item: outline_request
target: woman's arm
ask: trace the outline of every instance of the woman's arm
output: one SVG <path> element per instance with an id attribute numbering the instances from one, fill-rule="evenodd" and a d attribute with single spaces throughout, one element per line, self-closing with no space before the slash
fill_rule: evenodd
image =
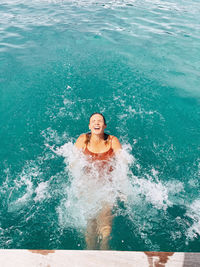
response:
<path id="1" fill-rule="evenodd" d="M 112 141 L 112 147 L 115 153 L 118 151 L 120 151 L 122 147 L 117 137 L 113 136 Z"/>
<path id="2" fill-rule="evenodd" d="M 86 134 L 83 134 L 79 136 L 75 144 L 75 147 L 79 149 L 84 149 L 85 147 Z"/>

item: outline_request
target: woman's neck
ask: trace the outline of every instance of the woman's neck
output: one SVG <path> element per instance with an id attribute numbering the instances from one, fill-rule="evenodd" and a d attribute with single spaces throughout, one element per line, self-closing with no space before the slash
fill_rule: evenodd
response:
<path id="1" fill-rule="evenodd" d="M 104 133 L 103 133 L 99 135 L 91 134 L 91 137 L 90 142 L 96 143 L 100 143 L 100 142 L 104 141 Z"/>

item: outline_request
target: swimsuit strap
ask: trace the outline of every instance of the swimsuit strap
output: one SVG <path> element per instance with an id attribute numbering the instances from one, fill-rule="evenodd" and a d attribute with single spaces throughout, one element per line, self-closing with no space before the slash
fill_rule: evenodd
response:
<path id="1" fill-rule="evenodd" d="M 86 144 L 85 148 L 86 150 L 88 143 L 89 145 L 89 141 L 90 139 L 91 133 L 89 132 L 90 133 L 86 133 L 86 139 L 85 144 Z"/>
<path id="2" fill-rule="evenodd" d="M 95 152 L 91 152 L 88 148 L 87 145 L 88 147 L 89 142 L 89 138 L 91 135 L 90 131 L 89 133 L 86 133 L 86 140 L 85 145 L 86 143 L 85 150 L 86 150 L 92 153 L 96 153 Z M 111 135 L 105 134 L 104 135 L 104 136 L 107 135 L 107 139 L 109 139 L 110 143 L 110 147 L 108 151 L 104 152 L 101 153 L 106 153 L 112 149 L 113 150 L 112 146 L 112 142 L 113 136 L 111 138 Z"/>
<path id="3" fill-rule="evenodd" d="M 112 143 L 113 135 L 112 138 L 109 134 L 110 144 L 110 149 L 112 149 Z"/>

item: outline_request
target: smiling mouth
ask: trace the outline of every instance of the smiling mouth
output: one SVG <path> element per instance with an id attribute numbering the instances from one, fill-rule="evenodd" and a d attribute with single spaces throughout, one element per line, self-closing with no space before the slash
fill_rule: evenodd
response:
<path id="1" fill-rule="evenodd" d="M 95 130 L 99 130 L 101 128 L 99 127 L 94 127 Z"/>

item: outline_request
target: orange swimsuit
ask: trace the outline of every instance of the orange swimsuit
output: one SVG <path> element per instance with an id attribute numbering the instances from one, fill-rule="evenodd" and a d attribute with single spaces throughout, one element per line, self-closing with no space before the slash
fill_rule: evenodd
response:
<path id="1" fill-rule="evenodd" d="M 100 153 L 95 153 L 90 151 L 87 147 L 87 144 L 85 150 L 83 151 L 85 155 L 90 156 L 88 157 L 91 162 L 98 161 L 98 168 L 108 168 L 108 169 L 110 173 L 113 169 L 113 167 L 109 164 L 108 163 L 110 159 L 114 156 L 114 152 L 112 146 L 112 138 L 108 137 L 110 138 L 110 147 L 108 151 Z M 107 166 L 110 165 L 109 167 Z"/>
<path id="2" fill-rule="evenodd" d="M 114 154 L 114 152 L 112 148 L 112 137 L 110 140 L 110 149 L 108 151 L 100 153 L 91 152 L 87 147 L 87 144 L 85 149 L 84 151 L 85 156 L 86 155 L 90 155 L 93 160 L 107 160 L 111 158 Z"/>

